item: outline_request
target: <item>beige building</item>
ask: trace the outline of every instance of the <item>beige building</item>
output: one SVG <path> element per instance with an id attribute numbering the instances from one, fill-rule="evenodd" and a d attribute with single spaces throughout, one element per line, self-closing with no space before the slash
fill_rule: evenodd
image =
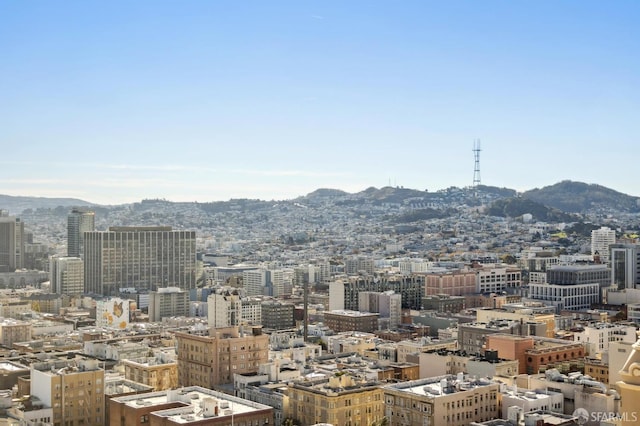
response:
<path id="1" fill-rule="evenodd" d="M 55 256 L 50 258 L 50 293 L 69 295 L 79 295 L 84 293 L 84 264 L 81 258 L 77 257 L 59 257 Z"/>
<path id="2" fill-rule="evenodd" d="M 288 392 L 289 402 L 289 410 L 285 417 L 289 417 L 304 425 L 312 425 L 322 423 L 345 426 L 370 425 L 381 420 L 384 416 L 383 392 L 378 381 L 369 381 L 357 378 L 349 374 L 338 373 L 330 377 L 323 375 L 314 379 L 310 378 L 289 384 Z"/>
<path id="3" fill-rule="evenodd" d="M 484 323 L 488 323 L 493 320 L 513 320 L 520 321 L 524 323 L 531 323 L 542 322 L 546 323 L 546 337 L 553 338 L 555 327 L 555 313 L 553 308 L 543 307 L 537 304 L 532 305 L 518 304 L 505 304 L 499 309 L 478 309 L 476 313 L 477 317 L 477 322 Z"/>
<path id="4" fill-rule="evenodd" d="M 501 417 L 498 400 L 499 384 L 486 379 L 472 380 L 460 373 L 456 376 L 452 375 L 441 376 L 384 386 L 385 413 L 390 426 L 421 426 L 425 425 L 438 426 L 466 426 L 473 422 L 480 422 Z"/>
<path id="5" fill-rule="evenodd" d="M 14 343 L 30 341 L 32 336 L 32 327 L 31 323 L 25 321 L 13 320 L 15 319 L 0 318 L 0 345 L 4 346 L 8 348 L 12 348 Z"/>
<path id="6" fill-rule="evenodd" d="M 31 395 L 37 397 L 46 407 L 52 407 L 52 426 L 74 425 L 97 426 L 103 426 L 105 421 L 104 380 L 104 370 L 99 367 L 99 360 L 81 358 L 77 358 L 73 360 L 53 360 L 31 364 Z"/>
<path id="7" fill-rule="evenodd" d="M 246 331 L 239 327 L 212 328 L 207 332 L 175 332 L 178 368 L 178 385 L 183 386 L 201 386 L 209 388 L 222 384 L 232 383 L 234 373 L 244 374 L 257 372 L 260 365 L 268 361 L 269 341 L 269 336 L 262 333 L 261 327 L 252 327 Z"/>
<path id="8" fill-rule="evenodd" d="M 150 322 L 161 322 L 163 317 L 182 316 L 189 316 L 189 293 L 177 287 L 167 287 L 165 288 L 160 288 L 156 291 L 149 293 L 149 300 L 148 313 Z"/>
<path id="9" fill-rule="evenodd" d="M 214 426 L 237 426 L 272 425 L 274 420 L 272 407 L 201 387 L 194 386 L 184 388 L 112 398 L 109 402 L 109 426 L 166 426 L 181 425 Z"/>
<path id="10" fill-rule="evenodd" d="M 132 360 L 126 359 L 123 362 L 125 370 L 125 378 L 132 381 L 150 386 L 155 391 L 160 391 L 170 389 L 178 388 L 178 370 L 176 361 L 169 361 L 165 362 L 157 357 L 150 357 Z"/>
<path id="11" fill-rule="evenodd" d="M 405 340 L 396 343 L 397 358 L 397 362 L 403 363 L 408 361 L 406 356 L 431 351 L 444 349 L 447 350 L 456 350 L 458 345 L 457 340 L 433 340 L 427 337 L 414 340 Z"/>

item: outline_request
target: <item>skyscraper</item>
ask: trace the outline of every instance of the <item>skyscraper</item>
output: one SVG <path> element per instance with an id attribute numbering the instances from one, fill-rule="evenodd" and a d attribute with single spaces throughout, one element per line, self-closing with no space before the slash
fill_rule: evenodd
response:
<path id="1" fill-rule="evenodd" d="M 89 210 L 77 208 L 73 208 L 68 216 L 67 229 L 67 255 L 70 257 L 83 257 L 84 232 L 95 231 L 95 213 Z"/>
<path id="2" fill-rule="evenodd" d="M 24 223 L 18 218 L 9 215 L 0 211 L 0 272 L 12 272 L 23 267 L 25 241 L 24 234 Z"/>
<path id="3" fill-rule="evenodd" d="M 621 290 L 631 288 L 635 288 L 639 283 L 640 276 L 639 272 L 640 260 L 640 245 L 636 244 L 612 244 L 610 246 L 611 258 L 611 276 L 612 280 L 611 284 L 613 288 Z"/>
<path id="4" fill-rule="evenodd" d="M 118 288 L 133 287 L 139 290 L 154 290 L 165 287 L 178 287 L 186 291 L 196 287 L 196 240 L 195 231 L 173 231 L 171 227 L 110 227 L 108 231 L 95 231 L 85 233 L 85 292 L 111 296 L 118 295 Z"/>

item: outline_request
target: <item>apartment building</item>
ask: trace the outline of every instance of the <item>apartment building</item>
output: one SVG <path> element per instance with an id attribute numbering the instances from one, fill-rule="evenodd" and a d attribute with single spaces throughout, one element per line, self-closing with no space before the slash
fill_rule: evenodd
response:
<path id="1" fill-rule="evenodd" d="M 103 426 L 105 421 L 104 378 L 104 370 L 99 367 L 99 361 L 95 359 L 83 358 L 77 358 L 70 360 L 64 359 L 39 362 L 31 364 L 30 378 L 31 382 L 31 395 L 36 397 L 43 402 L 44 406 L 52 408 L 52 426 L 74 425 L 97 426 Z"/>
<path id="2" fill-rule="evenodd" d="M 498 383 L 487 379 L 472 379 L 461 373 L 457 375 L 447 375 L 384 386 L 385 414 L 389 421 L 389 426 L 408 426 L 439 425 L 466 426 L 473 422 L 480 422 L 500 417 L 498 395 L 500 387 Z"/>
<path id="3" fill-rule="evenodd" d="M 339 373 L 330 377 L 324 375 L 314 378 L 293 382 L 288 385 L 289 409 L 287 416 L 304 425 L 311 425 L 323 423 L 343 426 L 370 425 L 382 419 L 385 415 L 384 411 L 383 392 L 380 382 L 355 377 L 347 373 Z"/>
<path id="4" fill-rule="evenodd" d="M 213 328 L 208 331 L 175 332 L 178 369 L 178 385 L 183 386 L 201 386 L 209 388 L 219 385 L 233 382 L 233 374 L 257 373 L 260 364 L 268 362 L 268 352 L 269 336 L 262 333 L 261 327 L 253 327 L 246 330 L 239 327 L 226 327 L 222 328 Z"/>

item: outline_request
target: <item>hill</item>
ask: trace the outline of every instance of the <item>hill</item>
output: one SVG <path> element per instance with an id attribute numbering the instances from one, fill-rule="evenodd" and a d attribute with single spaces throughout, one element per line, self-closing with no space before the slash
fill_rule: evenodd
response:
<path id="1" fill-rule="evenodd" d="M 528 199 L 566 212 L 575 213 L 582 213 L 598 209 L 628 212 L 640 212 L 639 198 L 627 195 L 600 185 L 565 180 L 556 184 L 539 189 L 535 189 L 527 191 L 522 194 L 522 198 Z"/>
<path id="2" fill-rule="evenodd" d="M 489 207 L 486 212 L 489 216 L 494 216 L 516 218 L 520 217 L 525 214 L 531 214 L 535 220 L 547 222 L 572 222 L 577 219 L 573 216 L 554 208 L 550 208 L 540 203 L 528 199 L 516 197 L 517 198 L 508 198 L 495 201 Z"/>
<path id="3" fill-rule="evenodd" d="M 91 207 L 97 205 L 83 200 L 72 198 L 55 198 L 39 197 L 17 196 L 4 195 L 0 194 L 0 210 L 7 210 L 10 214 L 17 215 L 28 209 L 32 209 L 35 210 L 39 208 L 54 209 L 57 207 L 79 207 L 86 206 Z"/>

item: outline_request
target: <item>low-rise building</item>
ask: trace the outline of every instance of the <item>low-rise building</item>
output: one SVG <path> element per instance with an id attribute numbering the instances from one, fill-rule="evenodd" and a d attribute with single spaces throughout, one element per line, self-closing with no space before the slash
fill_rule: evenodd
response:
<path id="1" fill-rule="evenodd" d="M 385 415 L 383 397 L 383 391 L 380 386 L 380 382 L 358 378 L 346 373 L 337 373 L 333 376 L 319 375 L 294 382 L 289 384 L 288 392 L 289 400 L 289 409 L 287 416 L 304 425 L 311 425 L 322 423 L 337 425 L 369 425 L 382 419 Z"/>
<path id="2" fill-rule="evenodd" d="M 487 379 L 472 380 L 461 373 L 456 376 L 448 375 L 388 385 L 384 387 L 385 414 L 389 421 L 389 426 L 404 426 L 443 425 L 466 426 L 475 421 L 484 421 L 496 418 L 500 415 L 498 398 L 499 384 Z"/>
<path id="3" fill-rule="evenodd" d="M 201 426 L 224 426 L 256 424 L 260 425 L 273 424 L 273 407 L 257 403 L 205 388 L 196 386 L 191 386 L 170 390 L 112 398 L 109 403 L 111 426 L 125 425 L 130 426 L 142 426 L 146 424 L 167 426 L 191 424 Z"/>

